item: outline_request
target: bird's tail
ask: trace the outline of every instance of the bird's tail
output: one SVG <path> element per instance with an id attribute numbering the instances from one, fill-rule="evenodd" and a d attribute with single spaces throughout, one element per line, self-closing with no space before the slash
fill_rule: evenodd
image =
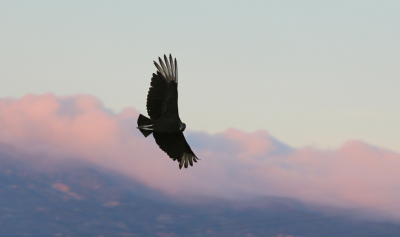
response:
<path id="1" fill-rule="evenodd" d="M 146 117 L 141 114 L 140 114 L 137 121 L 138 127 L 138 128 L 145 137 L 149 136 L 153 131 L 153 129 L 154 121 L 149 118 Z"/>

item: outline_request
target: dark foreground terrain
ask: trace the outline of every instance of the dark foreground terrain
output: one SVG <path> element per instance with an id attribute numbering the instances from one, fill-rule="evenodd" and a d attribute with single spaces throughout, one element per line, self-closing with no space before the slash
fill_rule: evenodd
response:
<path id="1" fill-rule="evenodd" d="M 73 164 L 54 165 L 52 169 L 41 169 L 39 164 L 46 163 L 44 159 L 32 158 L 22 157 L 5 146 L 0 146 L 0 153 L 0 236 L 144 236 L 245 236 L 249 237 L 258 236 L 288 237 L 301 236 L 314 237 L 363 236 L 400 236 L 400 225 L 394 223 L 363 220 L 355 218 L 353 211 L 336 211 L 330 214 L 317 208 L 293 200 L 267 197 L 249 201 L 230 201 L 204 198 L 189 202 L 183 202 L 166 196 L 159 192 L 148 188 L 135 181 L 92 165 L 77 162 Z"/>

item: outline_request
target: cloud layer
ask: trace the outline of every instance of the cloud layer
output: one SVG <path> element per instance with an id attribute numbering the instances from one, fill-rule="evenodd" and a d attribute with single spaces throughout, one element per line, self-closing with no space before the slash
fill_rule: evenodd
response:
<path id="1" fill-rule="evenodd" d="M 88 95 L 79 95 L 67 97 L 57 97 L 52 94 L 28 95 L 20 99 L 0 98 L 0 142 L 11 145 L 29 154 L 45 156 L 55 160 L 82 159 L 119 172 L 139 180 L 148 186 L 172 195 L 188 195 L 221 197 L 234 199 L 269 195 L 293 198 L 306 201 L 349 207 L 372 207 L 399 217 L 400 203 L 400 154 L 369 145 L 358 141 L 349 141 L 338 150 L 318 150 L 311 148 L 294 149 L 275 139 L 263 130 L 252 133 L 245 133 L 231 128 L 223 133 L 212 135 L 202 132 L 186 132 L 185 134 L 192 148 L 201 161 L 188 169 L 178 170 L 178 163 L 171 160 L 157 146 L 152 137 L 144 138 L 136 128 L 137 111 L 132 108 L 128 108 L 117 114 L 105 109 L 98 99 Z"/>

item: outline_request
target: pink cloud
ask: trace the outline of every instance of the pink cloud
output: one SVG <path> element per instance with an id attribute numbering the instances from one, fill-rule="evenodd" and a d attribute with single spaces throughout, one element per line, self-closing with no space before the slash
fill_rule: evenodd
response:
<path id="1" fill-rule="evenodd" d="M 139 113 L 131 107 L 119 113 L 113 113 L 103 107 L 101 101 L 89 95 L 80 95 L 65 97 L 58 97 L 52 94 L 38 95 L 27 95 L 20 99 L 0 98 L 0 142 L 11 145 L 29 154 L 46 156 L 55 160 L 82 159 L 122 173 L 139 180 L 151 187 L 172 195 L 182 194 L 223 197 L 232 199 L 268 195 L 286 197 L 324 204 L 352 207 L 368 207 L 385 209 L 387 213 L 400 216 L 392 207 L 400 204 L 400 154 L 379 148 L 357 141 L 350 141 L 337 150 L 318 150 L 311 148 L 294 149 L 275 139 L 263 130 L 252 133 L 247 133 L 234 129 L 230 129 L 220 134 L 210 135 L 203 132 L 187 132 L 186 136 L 194 151 L 203 160 L 188 169 L 178 170 L 178 163 L 172 161 L 157 146 L 151 137 L 145 138 L 136 130 L 136 119 Z"/>

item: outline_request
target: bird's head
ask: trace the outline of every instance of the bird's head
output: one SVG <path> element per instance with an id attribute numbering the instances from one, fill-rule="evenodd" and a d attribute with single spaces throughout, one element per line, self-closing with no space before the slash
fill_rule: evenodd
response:
<path id="1" fill-rule="evenodd" d="M 185 123 L 181 123 L 180 126 L 180 131 L 184 132 L 183 131 L 185 130 L 186 126 L 186 124 Z"/>

